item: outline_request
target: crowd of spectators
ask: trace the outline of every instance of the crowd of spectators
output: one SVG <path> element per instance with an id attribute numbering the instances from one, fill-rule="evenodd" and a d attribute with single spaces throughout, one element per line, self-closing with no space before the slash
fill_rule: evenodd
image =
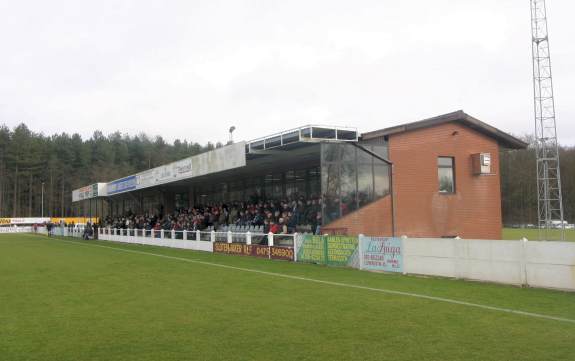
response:
<path id="1" fill-rule="evenodd" d="M 135 214 L 131 212 L 123 216 L 113 217 L 106 217 L 103 222 L 103 226 L 120 229 L 127 229 L 191 231 L 211 229 L 217 230 L 224 226 L 234 225 L 239 226 L 257 226 L 265 233 L 287 234 L 302 231 L 302 230 L 318 234 L 322 222 L 321 199 L 306 199 L 300 198 L 295 200 L 223 203 L 179 209 L 169 214 Z"/>

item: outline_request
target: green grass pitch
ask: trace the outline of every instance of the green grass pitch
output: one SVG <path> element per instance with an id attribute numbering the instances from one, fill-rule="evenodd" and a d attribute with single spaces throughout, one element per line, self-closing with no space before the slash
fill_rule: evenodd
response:
<path id="1" fill-rule="evenodd" d="M 53 239 L 38 235 L 0 235 L 0 360 L 87 360 L 163 360 L 539 360 L 568 360 L 575 356 L 575 321 L 575 297 L 573 293 L 442 279 L 362 272 L 355 270 L 163 248 L 105 242 Z M 372 289 L 393 290 L 564 318 L 563 321 L 377 291 Z M 339 284 L 313 282 L 309 279 L 334 282 Z M 346 287 L 341 284 L 367 287 L 362 289 Z M 286 278 L 277 274 L 299 277 Z"/>
<path id="2" fill-rule="evenodd" d="M 539 229 L 515 228 L 503 228 L 502 233 L 502 238 L 509 240 L 517 240 L 521 239 L 525 237 L 529 240 L 534 241 L 538 240 L 539 234 Z M 565 241 L 575 241 L 575 230 L 568 229 L 570 230 L 565 230 Z M 549 236 L 550 240 L 561 240 L 561 235 L 560 230 L 554 230 L 556 229 L 550 231 Z"/>

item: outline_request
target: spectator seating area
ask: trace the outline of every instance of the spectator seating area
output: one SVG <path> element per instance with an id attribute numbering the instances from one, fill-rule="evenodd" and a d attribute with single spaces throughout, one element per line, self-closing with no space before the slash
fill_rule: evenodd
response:
<path id="1" fill-rule="evenodd" d="M 237 202 L 226 204 L 213 204 L 177 210 L 169 214 L 161 214 L 157 212 L 145 214 L 135 214 L 131 212 L 121 216 L 105 218 L 100 226 L 119 229 L 124 229 L 192 231 L 209 231 L 213 230 L 220 231 L 263 233 L 286 234 L 297 233 L 318 233 L 321 222 L 321 200 L 317 198 L 311 199 L 297 198 L 299 199 L 276 201 L 272 200 L 255 202 Z"/>

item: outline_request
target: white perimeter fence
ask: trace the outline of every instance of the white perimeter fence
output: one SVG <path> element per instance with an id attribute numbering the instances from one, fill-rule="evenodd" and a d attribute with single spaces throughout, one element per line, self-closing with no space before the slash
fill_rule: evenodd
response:
<path id="1" fill-rule="evenodd" d="M 346 265 L 367 270 L 386 270 L 407 274 L 437 276 L 536 287 L 575 291 L 575 242 L 562 242 L 494 240 L 446 239 L 423 238 L 341 237 L 336 236 L 330 237 L 314 236 L 293 234 L 289 235 L 223 232 L 126 230 L 105 228 L 98 231 L 99 240 L 187 249 L 211 252 L 215 250 L 221 252 L 326 264 Z M 83 231 L 80 227 L 72 229 L 56 227 L 52 234 L 64 236 L 82 237 Z M 27 233 L 33 231 L 33 227 L 0 227 L 0 233 Z M 41 227 L 36 231 L 46 233 L 45 228 Z M 330 258 L 339 261 L 331 263 Z"/>
<path id="2" fill-rule="evenodd" d="M 410 274 L 430 275 L 491 282 L 575 291 L 575 242 L 563 242 L 490 240 L 444 239 L 403 238 L 403 272 Z"/>
<path id="3" fill-rule="evenodd" d="M 11 233 L 33 233 L 48 234 L 45 226 L 36 227 L 30 226 L 18 226 L 16 227 L 0 227 L 0 234 Z M 78 227 L 72 228 L 55 227 L 53 230 L 53 235 L 60 236 L 81 238 L 83 234 L 83 228 Z"/>
<path id="4" fill-rule="evenodd" d="M 103 240 L 170 247 L 175 248 L 189 249 L 213 252 L 213 243 L 218 242 L 231 244 L 262 245 L 293 248 L 295 238 L 298 234 L 282 234 L 241 232 L 191 231 L 159 230 L 127 229 L 117 229 L 103 228 L 98 230 L 98 238 Z"/>
<path id="5" fill-rule="evenodd" d="M 9 233 L 28 233 L 32 232 L 32 227 L 30 226 L 10 226 L 6 227 L 0 227 L 0 234 Z"/>

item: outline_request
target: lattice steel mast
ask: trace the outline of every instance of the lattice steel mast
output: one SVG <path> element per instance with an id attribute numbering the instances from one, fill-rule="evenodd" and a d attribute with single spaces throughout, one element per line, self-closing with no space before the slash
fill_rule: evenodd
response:
<path id="1" fill-rule="evenodd" d="M 564 239 L 564 223 L 558 147 L 555 114 L 555 109 L 548 34 L 546 7 L 545 0 L 530 0 L 531 8 L 532 44 L 535 128 L 537 171 L 538 205 L 538 223 L 540 239 L 549 239 L 549 230 L 558 226 L 557 221 L 560 221 L 561 233 L 561 239 Z"/>

